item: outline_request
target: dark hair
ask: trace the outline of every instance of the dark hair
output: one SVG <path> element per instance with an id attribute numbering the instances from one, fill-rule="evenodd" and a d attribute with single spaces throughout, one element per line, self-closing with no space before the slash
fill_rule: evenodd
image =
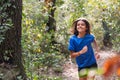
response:
<path id="1" fill-rule="evenodd" d="M 83 21 L 85 23 L 87 30 L 86 29 L 86 34 L 90 34 L 90 25 L 88 21 L 84 18 L 79 18 L 73 22 L 72 29 L 72 33 L 77 36 L 78 35 L 77 26 L 77 22 L 79 21 Z"/>

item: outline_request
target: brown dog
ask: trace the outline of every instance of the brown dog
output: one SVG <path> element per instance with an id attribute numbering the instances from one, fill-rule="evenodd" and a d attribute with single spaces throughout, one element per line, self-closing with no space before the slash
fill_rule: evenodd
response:
<path id="1" fill-rule="evenodd" d="M 103 75 L 104 77 L 108 77 L 113 73 L 118 74 L 116 75 L 120 77 L 120 55 L 117 55 L 113 57 L 106 60 L 103 66 L 103 71 L 104 71 Z"/>

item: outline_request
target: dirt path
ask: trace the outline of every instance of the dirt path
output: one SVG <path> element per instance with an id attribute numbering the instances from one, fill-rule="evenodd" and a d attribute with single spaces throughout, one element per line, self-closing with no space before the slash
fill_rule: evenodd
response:
<path id="1" fill-rule="evenodd" d="M 78 78 L 77 65 L 74 63 L 70 61 L 72 60 L 70 60 L 66 62 L 64 66 L 63 75 L 65 79 L 63 80 L 80 80 Z M 115 55 L 117 55 L 111 51 L 102 51 L 98 54 L 100 54 L 100 58 L 98 61 L 97 59 L 98 67 L 101 68 L 103 64 L 106 59 L 111 57 Z M 107 79 L 102 79 L 104 78 L 100 75 L 96 76 L 95 80 L 105 80 Z M 112 76 L 107 80 L 117 80 L 116 76 L 114 75 Z"/>

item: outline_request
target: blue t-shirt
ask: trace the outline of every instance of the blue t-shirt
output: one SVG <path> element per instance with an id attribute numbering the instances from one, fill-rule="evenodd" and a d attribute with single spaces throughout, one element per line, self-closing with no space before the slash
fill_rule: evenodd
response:
<path id="1" fill-rule="evenodd" d="M 71 51 L 77 52 L 81 50 L 82 50 L 83 47 L 86 46 L 88 47 L 88 49 L 86 53 L 81 54 L 81 55 L 76 57 L 76 63 L 79 65 L 77 66 L 81 68 L 86 67 L 91 66 L 91 65 L 96 63 L 96 59 L 95 58 L 93 49 L 91 44 L 94 40 L 94 36 L 90 34 L 86 34 L 83 38 L 79 38 L 75 35 L 74 35 L 70 37 L 68 49 Z"/>

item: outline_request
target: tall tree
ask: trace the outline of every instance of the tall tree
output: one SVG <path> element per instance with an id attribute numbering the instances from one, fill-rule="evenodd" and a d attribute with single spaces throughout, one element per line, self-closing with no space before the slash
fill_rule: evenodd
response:
<path id="1" fill-rule="evenodd" d="M 55 6 L 56 0 L 45 0 L 45 3 L 48 10 L 48 14 L 49 16 L 47 24 L 47 29 L 48 27 L 47 31 L 50 32 L 51 30 L 55 31 L 56 29 L 56 22 L 54 18 Z"/>
<path id="2" fill-rule="evenodd" d="M 0 3 L 0 9 L 1 7 L 0 12 L 1 13 L 0 20 L 0 24 L 1 30 L 0 35 L 4 36 L 4 40 L 2 40 L 2 42 L 0 44 L 0 63 L 5 63 L 13 65 L 17 65 L 17 67 L 16 67 L 19 72 L 19 75 L 23 77 L 21 78 L 24 80 L 26 80 L 26 76 L 22 62 L 22 61 L 21 57 L 22 59 L 21 43 L 21 28 L 22 12 L 22 0 L 1 0 Z M 3 30 L 4 29 L 6 30 Z"/>
<path id="3" fill-rule="evenodd" d="M 104 33 L 103 44 L 106 48 L 107 47 L 111 48 L 112 46 L 111 38 L 110 33 L 110 31 L 108 27 L 106 22 L 104 21 L 102 21 L 103 28 L 105 32 Z"/>
<path id="4" fill-rule="evenodd" d="M 46 31 L 50 33 L 51 34 L 53 34 L 51 37 L 51 41 L 54 45 L 55 42 L 54 37 L 54 31 L 55 33 L 56 27 L 56 20 L 54 18 L 54 14 L 56 9 L 55 6 L 56 0 L 45 0 L 45 5 L 47 9 L 48 13 L 48 21 L 46 25 Z M 52 32 L 53 32 L 53 33 L 52 33 Z"/>

